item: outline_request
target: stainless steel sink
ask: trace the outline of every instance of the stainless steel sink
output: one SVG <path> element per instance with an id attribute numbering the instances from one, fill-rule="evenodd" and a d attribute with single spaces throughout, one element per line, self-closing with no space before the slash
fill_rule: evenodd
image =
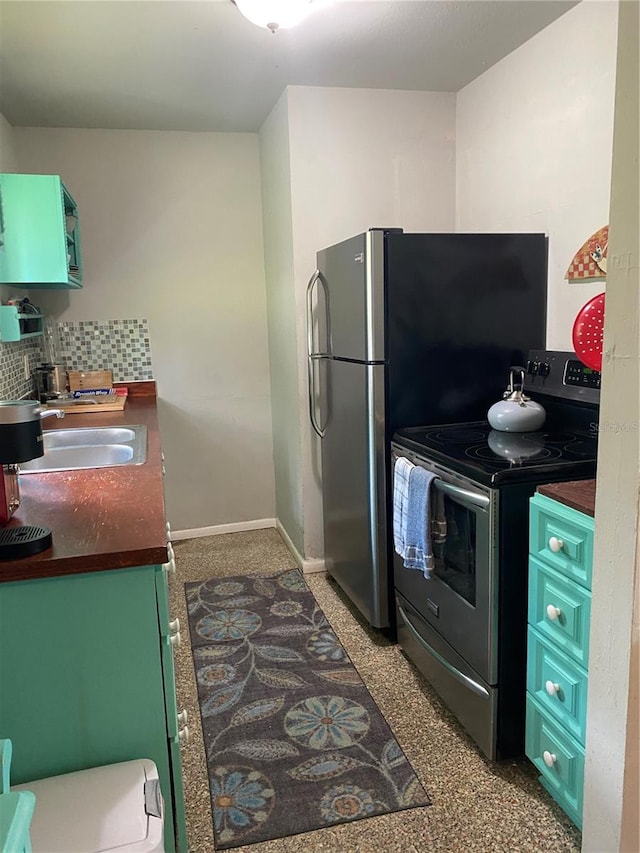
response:
<path id="1" fill-rule="evenodd" d="M 147 447 L 147 429 L 145 425 L 133 425 L 124 427 L 93 427 L 44 431 L 43 436 L 44 456 L 20 464 L 20 472 L 25 473 L 37 473 L 133 465 L 145 463 Z"/>
<path id="2" fill-rule="evenodd" d="M 129 443 L 134 439 L 136 434 L 135 430 L 142 427 L 90 427 L 84 428 L 51 430 L 43 432 L 45 449 L 94 446 L 101 445 Z"/>

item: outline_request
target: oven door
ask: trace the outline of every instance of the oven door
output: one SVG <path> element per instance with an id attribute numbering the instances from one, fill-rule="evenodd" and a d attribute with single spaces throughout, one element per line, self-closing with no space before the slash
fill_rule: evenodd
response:
<path id="1" fill-rule="evenodd" d="M 420 570 L 405 568 L 401 557 L 394 553 L 394 586 L 422 617 L 472 668 L 489 685 L 497 685 L 497 603 L 496 538 L 498 503 L 495 492 L 394 444 L 392 460 L 401 455 L 436 474 L 438 478 L 432 481 L 429 505 L 432 535 L 439 531 L 441 541 L 433 541 L 435 568 L 430 579 L 426 579 Z"/>

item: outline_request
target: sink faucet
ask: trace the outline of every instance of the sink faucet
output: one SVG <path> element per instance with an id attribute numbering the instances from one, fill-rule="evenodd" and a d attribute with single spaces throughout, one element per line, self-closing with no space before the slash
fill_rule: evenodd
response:
<path id="1" fill-rule="evenodd" d="M 48 408 L 40 408 L 39 413 L 41 420 L 54 415 L 58 418 L 65 418 L 65 413 L 64 409 Z"/>

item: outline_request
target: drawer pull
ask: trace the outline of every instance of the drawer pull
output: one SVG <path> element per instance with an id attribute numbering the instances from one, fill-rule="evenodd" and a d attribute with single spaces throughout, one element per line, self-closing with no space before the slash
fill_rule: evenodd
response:
<path id="1" fill-rule="evenodd" d="M 546 691 L 549 696 L 554 696 L 558 694 L 560 690 L 560 685 L 551 681 L 552 680 L 547 680 L 545 686 Z"/>
<path id="2" fill-rule="evenodd" d="M 185 725 L 188 721 L 188 712 L 185 708 L 179 712 L 177 716 L 177 720 L 179 725 Z"/>
<path id="3" fill-rule="evenodd" d="M 557 553 L 561 551 L 564 546 L 564 541 L 556 537 L 552 536 L 549 540 L 548 544 L 550 549 L 553 553 Z"/>
<path id="4" fill-rule="evenodd" d="M 562 612 L 560 608 L 558 608 L 551 604 L 549 604 L 546 609 L 546 613 L 549 620 L 554 621 L 558 620 Z"/>
<path id="5" fill-rule="evenodd" d="M 179 730 L 178 735 L 179 741 L 185 743 L 189 741 L 190 737 L 190 732 L 188 726 L 184 726 L 183 728 Z"/>
<path id="6" fill-rule="evenodd" d="M 557 756 L 549 751 L 545 750 L 542 757 L 546 766 L 551 768 L 555 764 L 557 760 Z"/>
<path id="7" fill-rule="evenodd" d="M 178 631 L 169 638 L 169 642 L 173 647 L 177 648 L 181 646 L 181 635 L 179 631 Z"/>
<path id="8" fill-rule="evenodd" d="M 171 633 L 179 633 L 180 631 L 180 622 L 178 618 L 175 619 L 169 622 L 169 626 L 168 626 Z"/>

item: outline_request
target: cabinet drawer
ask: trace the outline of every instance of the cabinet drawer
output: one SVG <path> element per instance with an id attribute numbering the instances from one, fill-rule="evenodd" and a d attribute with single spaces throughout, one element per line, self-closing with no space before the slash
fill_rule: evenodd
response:
<path id="1" fill-rule="evenodd" d="M 558 571 L 590 590 L 591 586 L 594 530 L 593 519 L 586 515 L 539 494 L 535 494 L 530 500 L 530 553 Z"/>
<path id="2" fill-rule="evenodd" d="M 591 593 L 534 558 L 529 557 L 529 566 L 528 622 L 542 635 L 586 669 L 588 662 L 588 657 Z"/>
<path id="3" fill-rule="evenodd" d="M 528 633 L 527 674 L 527 691 L 535 697 L 540 706 L 583 745 L 585 741 L 587 688 L 588 680 L 587 672 L 546 640 L 529 626 Z"/>
<path id="4" fill-rule="evenodd" d="M 584 749 L 577 741 L 559 727 L 546 712 L 541 709 L 533 698 L 528 693 L 526 711 L 526 739 L 525 752 L 541 774 L 541 780 L 551 794 L 577 824 L 581 825 L 583 798 L 584 766 Z"/>

